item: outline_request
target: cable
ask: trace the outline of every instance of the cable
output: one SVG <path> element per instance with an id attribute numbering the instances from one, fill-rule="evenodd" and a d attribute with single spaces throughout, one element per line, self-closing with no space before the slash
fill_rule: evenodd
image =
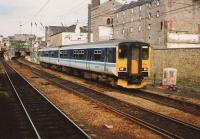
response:
<path id="1" fill-rule="evenodd" d="M 72 14 L 73 14 L 73 11 L 77 10 L 84 7 L 86 5 L 83 3 L 89 2 L 87 0 L 83 0 L 81 1 L 77 4 L 65 12 L 64 14 L 57 16 L 58 19 L 63 18 Z M 55 22 L 53 23 L 57 23 L 58 21 L 56 20 L 54 19 Z M 59 21 L 60 22 L 64 23 L 63 22 L 63 21 Z"/>
<path id="2" fill-rule="evenodd" d="M 47 0 L 44 4 L 33 16 L 34 17 L 32 17 L 26 22 L 21 25 L 23 26 L 30 22 L 31 21 L 42 12 L 43 9 L 48 5 L 51 0 Z"/>

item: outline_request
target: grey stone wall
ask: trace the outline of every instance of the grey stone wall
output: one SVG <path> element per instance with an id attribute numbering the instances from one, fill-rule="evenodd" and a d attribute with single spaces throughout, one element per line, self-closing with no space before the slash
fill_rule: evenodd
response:
<path id="1" fill-rule="evenodd" d="M 159 81 L 160 80 L 162 79 L 163 69 L 169 67 L 176 68 L 178 71 L 178 80 L 182 80 L 194 82 L 200 82 L 200 50 L 199 48 L 193 49 L 189 48 L 191 49 L 154 49 L 152 52 L 152 61 L 153 59 L 152 65 L 151 76 L 152 74 L 152 77 L 155 72 Z"/>
<path id="2" fill-rule="evenodd" d="M 107 23 L 107 19 L 109 18 L 112 19 L 114 15 L 115 10 L 119 8 L 121 5 L 121 4 L 114 0 L 109 0 L 111 1 L 108 1 L 98 6 L 92 8 L 91 11 L 91 30 L 93 34 L 93 38 L 94 42 L 100 41 L 99 40 L 99 26 L 105 26 L 112 27 L 112 24 L 108 25 Z"/>

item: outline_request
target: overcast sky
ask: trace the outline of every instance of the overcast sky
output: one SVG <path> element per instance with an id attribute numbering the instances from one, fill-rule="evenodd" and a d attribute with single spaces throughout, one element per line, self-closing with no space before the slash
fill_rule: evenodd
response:
<path id="1" fill-rule="evenodd" d="M 9 36 L 9 35 L 13 35 L 19 33 L 25 33 L 30 34 L 31 32 L 40 36 L 44 36 L 44 28 L 41 26 L 54 25 L 62 25 L 60 24 L 69 25 L 75 23 L 78 19 L 82 24 L 86 24 L 87 22 L 87 5 L 92 1 L 90 0 L 48 0 L 35 0 L 0 0 L 0 35 Z M 46 7 L 43 8 L 42 11 L 33 18 L 34 16 L 45 3 L 47 3 Z M 32 30 L 31 29 L 31 22 L 33 23 Z M 19 27 L 21 23 L 23 26 Z M 130 2 L 132 0 L 126 0 Z M 103 0 L 101 1 L 105 1 L 107 0 Z M 124 0 L 120 0 L 118 1 L 122 1 Z"/>

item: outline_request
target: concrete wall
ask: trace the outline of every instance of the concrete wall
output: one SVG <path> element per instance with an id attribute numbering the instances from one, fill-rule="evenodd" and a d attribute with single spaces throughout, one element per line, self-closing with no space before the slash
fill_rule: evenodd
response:
<path id="1" fill-rule="evenodd" d="M 194 82 L 200 82 L 200 49 L 196 48 L 192 49 L 191 48 L 189 49 L 159 49 L 154 49 L 152 53 L 152 59 L 153 59 L 151 75 L 153 75 L 153 74 L 155 71 L 158 78 L 158 79 L 162 79 L 163 69 L 169 67 L 176 68 L 178 71 L 178 80 L 188 80 Z"/>

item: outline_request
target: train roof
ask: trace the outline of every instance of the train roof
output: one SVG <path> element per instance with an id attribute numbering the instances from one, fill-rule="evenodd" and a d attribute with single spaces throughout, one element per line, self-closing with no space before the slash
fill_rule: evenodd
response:
<path id="1" fill-rule="evenodd" d="M 38 50 L 41 51 L 57 50 L 61 49 L 59 50 L 72 49 L 78 49 L 93 48 L 112 48 L 118 46 L 119 44 L 128 43 L 143 43 L 143 45 L 149 46 L 149 44 L 138 40 L 110 40 L 108 41 L 97 42 L 87 43 L 80 44 L 66 45 L 61 47 L 53 48 L 45 48 Z"/>

